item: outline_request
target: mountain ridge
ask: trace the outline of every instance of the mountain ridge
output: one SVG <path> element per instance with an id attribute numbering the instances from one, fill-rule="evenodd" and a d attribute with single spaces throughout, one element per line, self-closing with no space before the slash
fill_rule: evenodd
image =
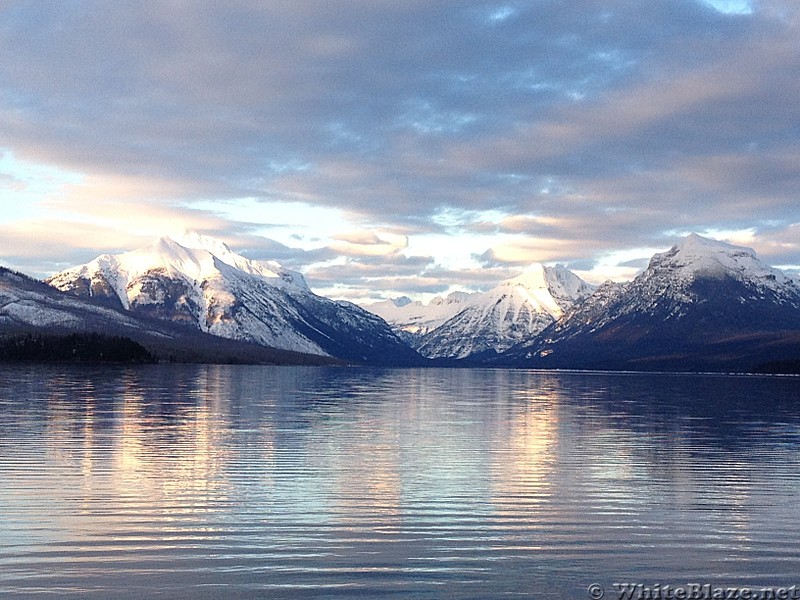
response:
<path id="1" fill-rule="evenodd" d="M 538 368 L 640 369 L 651 368 L 702 370 L 753 370 L 761 363 L 792 359 L 800 355 L 795 340 L 800 329 L 800 288 L 794 280 L 760 260 L 752 249 L 715 241 L 693 234 L 667 251 L 653 256 L 647 268 L 629 283 L 604 285 L 534 339 L 510 350 L 499 362 Z"/>
<path id="2" fill-rule="evenodd" d="M 401 364 L 419 362 L 419 356 L 401 341 L 380 318 L 352 304 L 336 302 L 316 295 L 310 290 L 301 274 L 284 269 L 276 263 L 257 263 L 233 252 L 219 240 L 194 234 L 184 245 L 169 237 L 163 237 L 140 249 L 116 255 L 103 255 L 86 264 L 68 269 L 47 279 L 47 283 L 63 291 L 81 298 L 94 298 L 113 307 L 158 320 L 181 323 L 218 337 L 249 342 L 273 348 L 359 362 Z"/>
<path id="3" fill-rule="evenodd" d="M 402 301 L 399 307 L 391 301 L 380 303 L 376 312 L 396 329 L 410 334 L 406 338 L 422 355 L 431 358 L 462 359 L 489 351 L 500 353 L 529 337 L 534 336 L 560 317 L 566 309 L 595 289 L 562 265 L 550 267 L 535 263 L 520 274 L 504 281 L 486 292 L 453 292 L 444 299 L 436 298 L 427 305 Z M 367 306 L 368 310 L 375 310 L 375 304 Z"/>
<path id="4" fill-rule="evenodd" d="M 217 363 L 295 364 L 337 364 L 333 359 L 280 350 L 233 340 L 227 340 L 191 329 L 182 324 L 153 320 L 111 307 L 106 304 L 80 298 L 63 292 L 43 282 L 0 266 L 0 338 L 9 339 L 22 335 L 42 335 L 55 338 L 77 334 L 85 335 L 96 334 L 108 337 L 123 337 L 139 343 L 161 361 Z"/>

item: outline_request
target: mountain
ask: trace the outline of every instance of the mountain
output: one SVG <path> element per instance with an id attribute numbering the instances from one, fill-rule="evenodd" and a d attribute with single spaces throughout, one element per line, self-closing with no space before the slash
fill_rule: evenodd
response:
<path id="1" fill-rule="evenodd" d="M 176 360 L 182 362 L 220 362 L 286 364 L 332 364 L 332 359 L 264 347 L 241 341 L 227 340 L 189 328 L 184 325 L 151 319 L 117 309 L 91 299 L 83 299 L 56 289 L 45 283 L 0 266 L 0 342 L 16 343 L 16 340 L 27 340 L 29 335 L 35 340 L 42 340 L 53 348 L 79 333 L 81 341 L 92 340 L 95 333 L 105 337 L 100 340 L 106 344 L 110 338 L 122 336 L 139 344 L 160 360 Z"/>
<path id="2" fill-rule="evenodd" d="M 666 252 L 654 255 L 647 269 L 628 284 L 607 283 L 594 290 L 565 268 L 536 266 L 484 293 L 458 293 L 423 304 L 406 298 L 373 305 L 426 356 L 449 359 L 467 358 L 469 363 L 540 368 L 783 372 L 800 369 L 800 282 L 760 261 L 753 250 L 692 235 Z M 422 357 L 402 342 L 381 317 L 348 303 L 332 301 L 312 293 L 302 276 L 275 263 L 255 262 L 233 252 L 223 243 L 196 234 L 177 240 L 164 237 L 139 250 L 117 255 L 104 255 L 87 264 L 60 273 L 45 283 L 0 267 L 0 341 L 12 341 L 30 333 L 37 335 L 97 334 L 132 339 L 161 360 L 322 364 L 339 361 L 397 365 L 421 364 Z"/>
<path id="3" fill-rule="evenodd" d="M 134 315 L 188 326 L 205 333 L 224 338 L 249 342 L 268 347 L 371 364 L 406 364 L 418 362 L 419 356 L 398 338 L 382 319 L 352 304 L 332 301 L 312 293 L 301 274 L 284 269 L 276 263 L 258 263 L 231 251 L 227 245 L 215 239 L 189 233 L 179 240 L 164 237 L 143 248 L 118 255 L 105 254 L 86 264 L 64 271 L 46 281 L 55 288 L 84 299 L 90 298 L 109 307 L 128 311 Z"/>
<path id="4" fill-rule="evenodd" d="M 457 359 L 501 352 L 521 342 L 529 340 L 560 317 L 564 311 L 592 292 L 593 288 L 563 266 L 549 267 L 534 263 L 526 272 L 483 293 L 454 292 L 445 298 L 437 297 L 426 305 L 419 302 L 412 302 L 406 298 L 374 304 L 366 307 L 387 320 L 395 329 L 405 333 L 408 341 L 424 356 L 431 358 L 452 358 Z"/>
<path id="5" fill-rule="evenodd" d="M 647 269 L 628 284 L 606 284 L 548 328 L 534 342 L 513 348 L 500 360 L 504 363 L 539 368 L 639 369 L 652 370 L 731 370 L 752 371 L 766 364 L 800 358 L 800 287 L 796 281 L 761 261 L 752 249 L 707 239 L 693 233 L 669 251 L 654 255 Z"/>
<path id="6" fill-rule="evenodd" d="M 555 321 L 569 308 L 592 292 L 593 288 L 563 266 L 549 267 L 536 264 L 521 275 L 503 282 L 487 292 L 473 295 L 461 311 L 425 335 L 417 350 L 425 356 L 439 358 L 465 358 L 487 352 L 502 352 L 521 342 L 530 340 Z"/>
<path id="7" fill-rule="evenodd" d="M 453 317 L 467 306 L 471 298 L 478 293 L 458 292 L 452 292 L 445 297 L 437 296 L 427 304 L 404 297 L 374 303 L 365 307 L 369 311 L 379 316 L 389 323 L 397 334 L 413 346 L 419 346 L 423 337 Z"/>
<path id="8" fill-rule="evenodd" d="M 43 328 L 58 329 L 65 331 L 86 331 L 115 330 L 131 332 L 148 329 L 143 324 L 133 317 L 107 307 L 85 302 L 57 291 L 47 284 L 6 268 L 0 267 L 0 331 L 12 331 Z"/>

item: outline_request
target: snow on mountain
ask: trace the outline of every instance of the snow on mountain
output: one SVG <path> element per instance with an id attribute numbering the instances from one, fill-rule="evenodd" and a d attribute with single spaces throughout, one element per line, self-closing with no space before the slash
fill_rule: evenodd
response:
<path id="1" fill-rule="evenodd" d="M 585 301 L 569 311 L 530 345 L 513 349 L 508 360 L 532 365 L 577 368 L 639 368 L 643 365 L 679 366 L 692 364 L 713 369 L 724 364 L 751 367 L 756 362 L 756 347 L 763 356 L 779 355 L 800 330 L 800 286 L 792 279 L 761 261 L 751 249 L 709 239 L 693 234 L 667 251 L 654 255 L 645 271 L 627 284 L 606 284 Z"/>
<path id="2" fill-rule="evenodd" d="M 565 310 L 590 294 L 595 289 L 563 266 L 549 267 L 535 263 L 525 272 L 484 293 L 472 295 L 462 310 L 424 336 L 417 349 L 423 356 L 445 358 L 463 358 L 487 351 L 502 352 L 515 345 L 532 338 L 562 316 Z"/>
<path id="3" fill-rule="evenodd" d="M 275 348 L 361 361 L 411 360 L 413 353 L 391 331 L 387 324 L 372 314 L 350 304 L 338 303 L 312 294 L 301 274 L 284 269 L 276 263 L 259 263 L 235 253 L 220 240 L 189 233 L 178 241 L 164 236 L 144 248 L 117 255 L 105 254 L 87 264 L 69 269 L 50 278 L 48 284 L 81 297 L 93 298 L 140 315 L 187 324 L 207 333 L 225 338 L 248 341 Z"/>
<path id="4" fill-rule="evenodd" d="M 682 242 L 664 253 L 657 254 L 652 258 L 648 268 L 635 282 L 635 288 L 645 295 L 662 292 L 685 294 L 693 282 L 702 278 L 716 279 L 729 278 L 745 283 L 753 288 L 771 292 L 781 296 L 787 295 L 794 297 L 797 287 L 795 282 L 780 270 L 771 267 L 756 257 L 755 250 L 705 238 L 693 233 Z"/>
<path id="5" fill-rule="evenodd" d="M 616 289 L 621 298 L 614 304 L 615 308 L 601 318 L 584 319 L 597 328 L 616 316 L 633 313 L 661 315 L 668 307 L 668 314 L 673 317 L 682 315 L 693 304 L 722 301 L 727 298 L 708 297 L 707 289 L 709 282 L 720 282 L 727 281 L 729 286 L 734 283 L 743 288 L 741 302 L 769 299 L 780 304 L 785 303 L 796 304 L 798 300 L 798 284 L 781 271 L 771 267 L 759 259 L 754 250 L 702 237 L 693 233 L 666 252 L 653 255 L 647 269 L 628 284 Z M 582 310 L 589 311 L 593 308 L 588 303 Z"/>
<path id="6" fill-rule="evenodd" d="M 102 328 L 138 331 L 143 329 L 142 325 L 135 319 L 109 308 L 88 304 L 80 300 L 61 293 L 46 284 L 10 270 L 0 267 L 0 328 L 10 330 L 30 327 L 35 328 L 63 329 L 73 331 L 95 331 Z"/>
<path id="7" fill-rule="evenodd" d="M 534 336 L 561 316 L 566 309 L 592 292 L 593 288 L 563 266 L 549 267 L 534 263 L 527 271 L 486 292 L 454 292 L 443 298 L 437 297 L 427 304 L 417 301 L 413 302 L 405 297 L 372 304 L 366 308 L 383 318 L 424 356 L 435 358 L 462 358 L 489 350 L 500 352 Z"/>
<path id="8" fill-rule="evenodd" d="M 427 304 L 404 297 L 382 301 L 364 307 L 384 319 L 398 332 L 404 332 L 418 339 L 438 327 L 461 311 L 477 293 L 459 292 L 451 292 L 446 297 L 438 296 L 434 298 Z"/>
<path id="9" fill-rule="evenodd" d="M 119 255 L 104 254 L 87 264 L 69 269 L 50 278 L 47 282 L 55 287 L 75 291 L 74 285 L 79 281 L 89 284 L 83 295 L 102 297 L 127 309 L 137 301 L 141 302 L 149 281 L 144 275 L 155 273 L 195 284 L 218 277 L 230 268 L 262 279 L 274 286 L 281 287 L 292 285 L 308 291 L 308 286 L 301 274 L 283 269 L 276 263 L 261 264 L 234 253 L 221 241 L 194 233 L 189 233 L 180 238 L 180 242 L 168 237 L 163 237 L 142 248 Z"/>
<path id="10" fill-rule="evenodd" d="M 204 236 L 195 232 L 188 232 L 174 240 L 177 245 L 188 249 L 205 250 L 224 263 L 246 273 L 260 277 L 277 286 L 290 285 L 309 291 L 308 285 L 301 273 L 283 268 L 279 263 L 273 261 L 259 262 L 253 261 L 233 252 L 224 242 L 208 236 Z"/>

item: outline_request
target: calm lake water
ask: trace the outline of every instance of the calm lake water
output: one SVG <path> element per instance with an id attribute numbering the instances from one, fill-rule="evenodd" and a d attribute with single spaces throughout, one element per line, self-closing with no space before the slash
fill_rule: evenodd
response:
<path id="1" fill-rule="evenodd" d="M 447 598 L 588 598 L 587 587 L 595 582 L 605 587 L 607 600 L 618 597 L 612 583 L 710 584 L 724 586 L 788 586 L 800 583 L 800 501 L 800 378 L 553 373 L 500 370 L 402 370 L 196 366 L 118 368 L 0 367 L 0 598 Z"/>

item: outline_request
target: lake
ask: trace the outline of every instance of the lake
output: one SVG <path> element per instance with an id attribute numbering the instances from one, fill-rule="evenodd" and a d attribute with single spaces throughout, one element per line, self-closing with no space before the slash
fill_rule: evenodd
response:
<path id="1" fill-rule="evenodd" d="M 800 379 L 788 377 L 537 372 L 517 370 L 317 368 L 167 365 L 138 367 L 0 366 L 0 598 L 253 598 L 457 598 L 587 598 L 590 584 L 603 586 L 607 600 L 619 597 L 614 583 L 775 587 L 800 584 L 797 524 L 800 520 Z"/>

